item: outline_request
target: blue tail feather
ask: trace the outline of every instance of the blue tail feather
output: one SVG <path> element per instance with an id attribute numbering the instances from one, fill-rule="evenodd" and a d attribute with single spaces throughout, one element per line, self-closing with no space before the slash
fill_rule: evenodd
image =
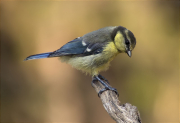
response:
<path id="1" fill-rule="evenodd" d="M 25 59 L 24 60 L 24 61 L 36 59 L 47 58 L 48 58 L 48 56 L 53 52 L 46 52 L 48 53 L 44 53 L 32 55 L 28 57 Z"/>

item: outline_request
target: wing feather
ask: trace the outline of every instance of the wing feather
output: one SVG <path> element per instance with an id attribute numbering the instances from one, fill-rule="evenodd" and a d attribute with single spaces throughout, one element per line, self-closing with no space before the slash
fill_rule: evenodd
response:
<path id="1" fill-rule="evenodd" d="M 51 57 L 56 57 L 70 55 L 78 55 L 87 56 L 89 55 L 101 53 L 103 51 L 103 47 L 104 47 L 106 43 L 105 42 L 99 43 L 94 43 L 86 42 L 86 45 L 82 44 L 85 42 L 83 42 L 83 38 L 82 37 L 78 37 L 80 38 L 77 38 L 69 42 L 63 46 L 59 49 L 53 52 L 48 56 Z"/>

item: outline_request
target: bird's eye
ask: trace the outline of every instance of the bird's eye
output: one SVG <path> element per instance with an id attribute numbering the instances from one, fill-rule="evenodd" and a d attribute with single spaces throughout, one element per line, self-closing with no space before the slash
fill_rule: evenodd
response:
<path id="1" fill-rule="evenodd" d="M 126 40 L 125 43 L 127 45 L 131 44 L 130 43 L 130 42 Z"/>

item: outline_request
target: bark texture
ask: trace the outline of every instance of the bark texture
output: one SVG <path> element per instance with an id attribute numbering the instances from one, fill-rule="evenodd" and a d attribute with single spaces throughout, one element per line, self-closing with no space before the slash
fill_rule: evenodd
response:
<path id="1" fill-rule="evenodd" d="M 119 99 L 118 101 L 118 96 L 112 91 L 108 90 L 104 92 L 100 95 L 100 98 L 105 109 L 111 117 L 114 120 L 118 123 L 142 123 L 141 121 L 140 114 L 137 108 L 128 103 L 124 104 L 121 105 Z M 102 89 L 105 87 L 100 83 L 101 82 L 95 81 L 92 85 L 96 91 L 97 93 Z M 104 82 L 108 84 L 108 83 L 104 81 Z"/>

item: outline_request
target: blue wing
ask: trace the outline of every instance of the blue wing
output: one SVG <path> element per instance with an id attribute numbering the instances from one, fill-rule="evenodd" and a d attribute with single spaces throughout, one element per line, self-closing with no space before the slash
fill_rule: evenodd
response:
<path id="1" fill-rule="evenodd" d="M 68 55 L 81 55 L 85 56 L 94 54 L 98 54 L 98 53 L 102 52 L 103 48 L 103 45 L 104 47 L 105 43 L 92 43 L 88 42 L 84 43 L 87 45 L 83 45 L 83 41 L 82 37 L 81 37 L 74 39 L 75 40 L 69 42 L 63 46 L 59 49 L 50 54 L 49 57 L 56 57 Z"/>
<path id="2" fill-rule="evenodd" d="M 45 53 L 32 55 L 26 58 L 25 61 L 28 60 L 39 59 L 44 58 L 57 57 L 69 55 L 73 55 L 86 56 L 90 55 L 95 54 L 101 53 L 103 51 L 103 47 L 104 47 L 106 43 L 90 43 L 90 42 L 83 44 L 83 40 L 82 37 L 78 37 L 80 38 L 77 38 L 69 42 L 63 46 L 59 49 L 53 52 L 49 52 Z"/>

